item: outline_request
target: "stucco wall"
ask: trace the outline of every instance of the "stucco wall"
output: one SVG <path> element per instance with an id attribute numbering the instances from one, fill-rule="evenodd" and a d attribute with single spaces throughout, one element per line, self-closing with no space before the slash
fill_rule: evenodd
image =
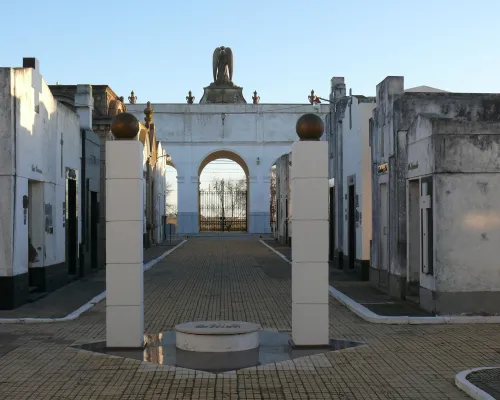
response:
<path id="1" fill-rule="evenodd" d="M 65 196 L 65 173 L 61 171 L 61 149 L 63 154 L 62 165 L 76 169 L 80 168 L 79 122 L 76 113 L 55 101 L 46 83 L 36 70 L 29 68 L 19 68 L 15 69 L 3 68 L 0 74 L 1 81 L 0 86 L 0 110 L 7 118 L 1 118 L 0 127 L 0 137 L 4 145 L 0 147 L 1 188 L 0 193 L 0 203 L 2 219 L 2 236 L 6 238 L 13 235 L 12 241 L 3 239 L 0 248 L 0 260 L 2 260 L 1 276 L 9 276 L 22 274 L 28 272 L 28 223 L 24 222 L 23 207 L 23 196 L 28 196 L 28 184 L 30 180 L 40 182 L 42 190 L 40 195 L 41 203 L 36 206 L 37 211 L 44 214 L 36 216 L 45 222 L 45 205 L 52 205 L 52 231 L 44 229 L 44 224 L 34 246 L 41 247 L 40 262 L 33 266 L 39 267 L 52 265 L 64 261 L 65 256 L 63 218 L 62 204 Z M 62 137 L 64 142 L 62 150 L 60 145 Z M 15 164 L 7 160 L 16 159 Z"/>
<path id="2" fill-rule="evenodd" d="M 356 260 L 369 260 L 370 252 L 369 242 L 371 238 L 372 225 L 371 220 L 371 156 L 369 144 L 369 119 L 375 106 L 374 101 L 360 100 L 353 95 L 349 100 L 342 122 L 343 132 L 342 152 L 343 168 L 343 187 L 348 189 L 348 176 L 355 176 L 355 191 L 358 196 L 359 205 L 356 209 L 361 213 L 360 223 L 356 223 Z M 342 219 L 344 232 L 348 232 L 348 199 L 343 196 L 340 200 L 342 201 L 344 213 L 336 218 Z M 348 254 L 348 234 L 343 237 L 344 256 Z"/>
<path id="3" fill-rule="evenodd" d="M 242 158 L 249 172 L 249 203 L 248 232 L 261 233 L 270 231 L 269 199 L 270 195 L 270 169 L 278 157 L 291 151 L 291 143 L 297 139 L 295 128 L 296 122 L 301 115 L 307 112 L 318 113 L 324 118 L 329 106 L 322 106 L 319 110 L 309 105 L 273 104 L 259 105 L 225 104 L 153 104 L 157 140 L 161 141 L 165 149 L 171 156 L 178 173 L 178 233 L 191 233 L 198 232 L 198 192 L 199 168 L 205 159 L 215 152 L 225 150 L 233 153 Z M 143 118 L 144 104 L 128 105 L 128 111 L 134 114 L 139 120 Z"/>
<path id="4" fill-rule="evenodd" d="M 444 292 L 500 291 L 500 269 L 497 264 L 500 257 L 500 173 L 492 173 L 457 174 L 440 174 L 435 177 L 435 198 L 434 202 L 436 223 L 434 224 L 435 234 L 435 267 L 436 291 Z"/>
<path id="5" fill-rule="evenodd" d="M 0 68 L 0 189 L 0 276 L 7 276 L 12 275 L 13 245 L 13 231 L 12 229 L 14 217 L 12 205 L 14 200 L 14 182 L 13 175 L 15 166 L 14 161 L 15 153 L 14 149 L 15 143 L 13 139 L 13 125 L 15 120 L 13 115 L 13 101 L 11 80 L 13 71 L 9 68 Z"/>
<path id="6" fill-rule="evenodd" d="M 417 116 L 422 113 L 459 121 L 480 122 L 497 121 L 500 114 L 500 96 L 492 94 L 432 93 L 403 92 L 404 81 L 403 77 L 388 77 L 377 86 L 377 107 L 373 114 L 374 124 L 372 143 L 372 154 L 374 166 L 372 171 L 373 181 L 373 234 L 372 265 L 376 265 L 377 261 L 380 257 L 381 242 L 380 233 L 380 182 L 389 181 L 388 199 L 390 220 L 388 236 L 389 244 L 389 273 L 396 278 L 397 284 L 391 285 L 395 290 L 389 289 L 393 294 L 404 295 L 404 281 L 406 277 L 407 254 L 406 199 L 406 180 L 409 160 L 406 145 L 406 132 Z M 385 175 L 377 175 L 375 166 L 389 162 L 389 173 Z M 430 145 L 422 142 L 420 145 L 424 147 Z M 379 264 L 378 269 L 384 269 Z"/>
<path id="7" fill-rule="evenodd" d="M 419 115 L 408 132 L 408 160 L 412 165 L 412 169 L 408 171 L 408 178 L 416 178 L 433 174 L 435 178 L 433 186 L 434 270 L 433 277 L 426 277 L 421 273 L 420 286 L 440 292 L 465 292 L 500 291 L 500 271 L 498 267 L 500 234 L 500 162 L 497 157 L 500 150 L 500 122 L 477 122 L 438 118 L 434 116 Z"/>

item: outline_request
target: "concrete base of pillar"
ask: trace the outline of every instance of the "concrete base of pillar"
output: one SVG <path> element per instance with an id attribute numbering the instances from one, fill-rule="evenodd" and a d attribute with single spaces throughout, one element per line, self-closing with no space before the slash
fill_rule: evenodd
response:
<path id="1" fill-rule="evenodd" d="M 199 220 L 197 212 L 179 212 L 177 216 L 177 233 L 182 234 L 195 233 L 199 233 Z"/>
<path id="2" fill-rule="evenodd" d="M 270 212 L 250 212 L 248 218 L 247 223 L 248 229 L 248 233 L 261 233 L 266 234 L 271 232 L 270 225 Z"/>

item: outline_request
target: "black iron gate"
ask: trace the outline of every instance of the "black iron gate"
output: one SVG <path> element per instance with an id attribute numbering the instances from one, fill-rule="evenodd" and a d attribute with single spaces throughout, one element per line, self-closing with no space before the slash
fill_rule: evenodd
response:
<path id="1" fill-rule="evenodd" d="M 247 232 L 247 191 L 241 190 L 200 190 L 200 207 L 199 228 L 200 232 Z"/>

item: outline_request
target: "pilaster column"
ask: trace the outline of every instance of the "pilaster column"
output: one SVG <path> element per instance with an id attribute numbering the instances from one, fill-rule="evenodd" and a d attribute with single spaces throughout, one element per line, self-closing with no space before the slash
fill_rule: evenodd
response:
<path id="1" fill-rule="evenodd" d="M 270 224 L 269 220 L 270 216 L 268 199 L 270 198 L 270 184 L 269 179 L 262 175 L 262 171 L 258 176 L 250 176 L 248 182 L 248 206 L 247 225 L 249 233 L 270 233 Z"/>
<path id="2" fill-rule="evenodd" d="M 177 229 L 178 233 L 186 234 L 189 233 L 197 233 L 199 230 L 198 212 L 199 190 L 198 176 L 191 174 L 191 168 L 182 165 L 178 167 L 178 176 L 177 180 L 178 184 L 177 188 L 178 192 L 178 225 Z"/>
<path id="3" fill-rule="evenodd" d="M 292 144 L 292 208 L 292 337 L 295 346 L 325 346 L 329 344 L 328 263 L 329 246 L 328 201 L 328 142 L 318 140 L 323 132 L 323 124 L 321 118 L 313 114 L 306 114 L 297 121 L 297 132 L 302 140 Z"/>
<path id="4" fill-rule="evenodd" d="M 143 228 L 144 208 L 143 187 L 144 183 L 143 172 L 143 146 L 141 142 L 130 138 L 134 132 L 138 134 L 139 128 L 137 120 L 131 114 L 123 113 L 116 116 L 112 124 L 113 133 L 117 140 L 106 142 L 106 287 L 107 294 L 106 305 L 106 340 L 108 348 L 138 348 L 144 345 L 144 307 L 143 284 Z M 129 135 L 124 137 L 123 131 L 128 129 Z"/>

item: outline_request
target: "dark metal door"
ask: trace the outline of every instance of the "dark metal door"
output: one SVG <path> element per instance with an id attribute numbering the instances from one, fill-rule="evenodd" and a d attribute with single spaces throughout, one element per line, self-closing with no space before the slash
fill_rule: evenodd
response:
<path id="1" fill-rule="evenodd" d="M 77 269 L 78 236 L 77 202 L 77 180 L 67 179 L 66 214 L 66 242 L 67 248 L 66 255 L 66 259 L 68 267 L 68 275 L 76 275 Z"/>
<path id="2" fill-rule="evenodd" d="M 356 233 L 355 210 L 355 185 L 349 185 L 348 196 L 348 248 L 349 266 L 350 270 L 355 268 L 356 249 Z"/>
<path id="3" fill-rule="evenodd" d="M 333 261 L 334 257 L 334 253 L 335 225 L 335 208 L 334 187 L 330 187 L 329 192 L 329 197 L 330 201 L 329 204 L 329 261 Z"/>
<path id="4" fill-rule="evenodd" d="M 98 269 L 98 230 L 99 218 L 98 212 L 99 204 L 97 200 L 97 192 L 90 192 L 90 209 L 91 207 L 90 214 L 91 221 L 90 230 L 90 240 L 91 264 L 91 269 Z"/>
<path id="5" fill-rule="evenodd" d="M 200 209 L 199 228 L 200 232 L 247 232 L 247 190 L 200 190 Z"/>

